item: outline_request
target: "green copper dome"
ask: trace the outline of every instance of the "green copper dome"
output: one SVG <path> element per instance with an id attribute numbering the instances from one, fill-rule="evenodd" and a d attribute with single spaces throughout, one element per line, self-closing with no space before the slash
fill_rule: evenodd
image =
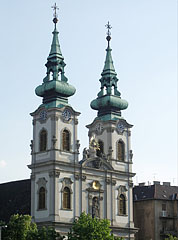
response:
<path id="1" fill-rule="evenodd" d="M 98 110 L 98 115 L 97 119 L 108 120 L 112 120 L 117 119 L 121 117 L 121 110 L 125 110 L 128 106 L 128 102 L 125 100 L 121 99 L 121 94 L 118 90 L 117 87 L 118 78 L 116 77 L 117 75 L 114 67 L 111 53 L 112 49 L 110 48 L 110 44 L 111 36 L 110 38 L 110 33 L 108 30 L 107 42 L 108 40 L 108 45 L 106 51 L 106 58 L 103 71 L 102 70 L 101 76 L 102 76 L 100 80 L 101 84 L 101 89 L 97 96 L 99 96 L 94 100 L 92 101 L 90 105 L 92 109 L 97 110 Z"/>
<path id="2" fill-rule="evenodd" d="M 66 105 L 70 105 L 68 103 L 68 97 L 73 96 L 76 90 L 72 85 L 71 85 L 67 83 L 68 80 L 65 75 L 64 68 L 66 65 L 64 61 L 64 57 L 62 55 L 59 42 L 58 35 L 59 33 L 56 27 L 57 20 L 56 16 L 53 20 L 53 21 L 55 25 L 53 33 L 53 38 L 50 53 L 47 59 L 47 62 L 45 66 L 47 67 L 47 71 L 46 76 L 43 80 L 43 83 L 35 89 L 35 92 L 37 96 L 43 97 L 43 104 L 47 107 L 58 107 L 60 108 Z"/>

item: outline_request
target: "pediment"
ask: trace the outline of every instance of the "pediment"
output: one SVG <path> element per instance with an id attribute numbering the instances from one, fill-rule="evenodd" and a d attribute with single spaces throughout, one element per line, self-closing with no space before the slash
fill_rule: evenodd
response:
<path id="1" fill-rule="evenodd" d="M 113 168 L 109 162 L 104 159 L 103 159 L 99 157 L 94 157 L 96 158 L 89 158 L 85 160 L 82 164 L 83 167 L 87 167 L 96 169 L 105 170 L 113 170 Z"/>

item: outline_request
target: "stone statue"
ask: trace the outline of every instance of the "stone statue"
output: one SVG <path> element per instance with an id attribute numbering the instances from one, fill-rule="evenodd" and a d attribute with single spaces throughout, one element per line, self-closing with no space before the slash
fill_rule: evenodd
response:
<path id="1" fill-rule="evenodd" d="M 89 152 L 86 147 L 83 149 L 83 159 L 87 159 L 89 156 Z"/>
<path id="2" fill-rule="evenodd" d="M 56 144 L 57 140 L 55 136 L 53 134 L 52 141 L 51 139 L 52 143 L 53 147 L 52 145 L 53 149 L 56 149 Z"/>
<path id="3" fill-rule="evenodd" d="M 95 218 L 93 217 L 98 218 L 99 218 L 99 202 L 97 197 L 94 197 L 92 203 L 92 217 Z"/>
<path id="4" fill-rule="evenodd" d="M 80 141 L 78 139 L 76 142 L 76 147 L 77 153 L 79 153 L 80 143 Z"/>

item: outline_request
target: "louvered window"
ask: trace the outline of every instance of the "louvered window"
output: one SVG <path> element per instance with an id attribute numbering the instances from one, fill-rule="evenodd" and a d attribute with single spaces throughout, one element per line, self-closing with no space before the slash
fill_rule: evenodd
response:
<path id="1" fill-rule="evenodd" d="M 119 214 L 121 215 L 125 215 L 126 213 L 126 202 L 125 197 L 122 193 L 119 198 Z"/>
<path id="2" fill-rule="evenodd" d="M 70 209 L 70 189 L 67 187 L 65 187 L 63 191 L 63 208 L 66 209 Z"/>
<path id="3" fill-rule="evenodd" d="M 45 197 L 46 193 L 45 188 L 43 187 L 41 187 L 39 191 L 39 209 L 45 209 L 45 201 L 46 195 Z"/>
<path id="4" fill-rule="evenodd" d="M 46 151 L 47 147 L 47 134 L 46 130 L 42 130 L 40 134 L 40 151 Z"/>
<path id="5" fill-rule="evenodd" d="M 62 146 L 64 151 L 70 151 L 70 135 L 69 131 L 65 129 L 62 134 Z"/>
<path id="6" fill-rule="evenodd" d="M 120 161 L 124 161 L 125 153 L 125 149 L 124 142 L 123 141 L 119 141 L 118 144 L 118 160 Z"/>

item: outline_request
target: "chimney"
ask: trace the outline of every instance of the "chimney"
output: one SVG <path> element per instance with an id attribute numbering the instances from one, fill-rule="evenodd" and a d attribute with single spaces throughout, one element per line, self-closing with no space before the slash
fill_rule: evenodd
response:
<path id="1" fill-rule="evenodd" d="M 171 186 L 171 183 L 169 182 L 163 182 L 163 185 L 166 186 Z"/>
<path id="2" fill-rule="evenodd" d="M 143 183 L 139 183 L 139 186 L 145 186 L 145 182 L 141 182 Z"/>
<path id="3" fill-rule="evenodd" d="M 154 185 L 160 185 L 160 181 L 153 181 Z"/>

